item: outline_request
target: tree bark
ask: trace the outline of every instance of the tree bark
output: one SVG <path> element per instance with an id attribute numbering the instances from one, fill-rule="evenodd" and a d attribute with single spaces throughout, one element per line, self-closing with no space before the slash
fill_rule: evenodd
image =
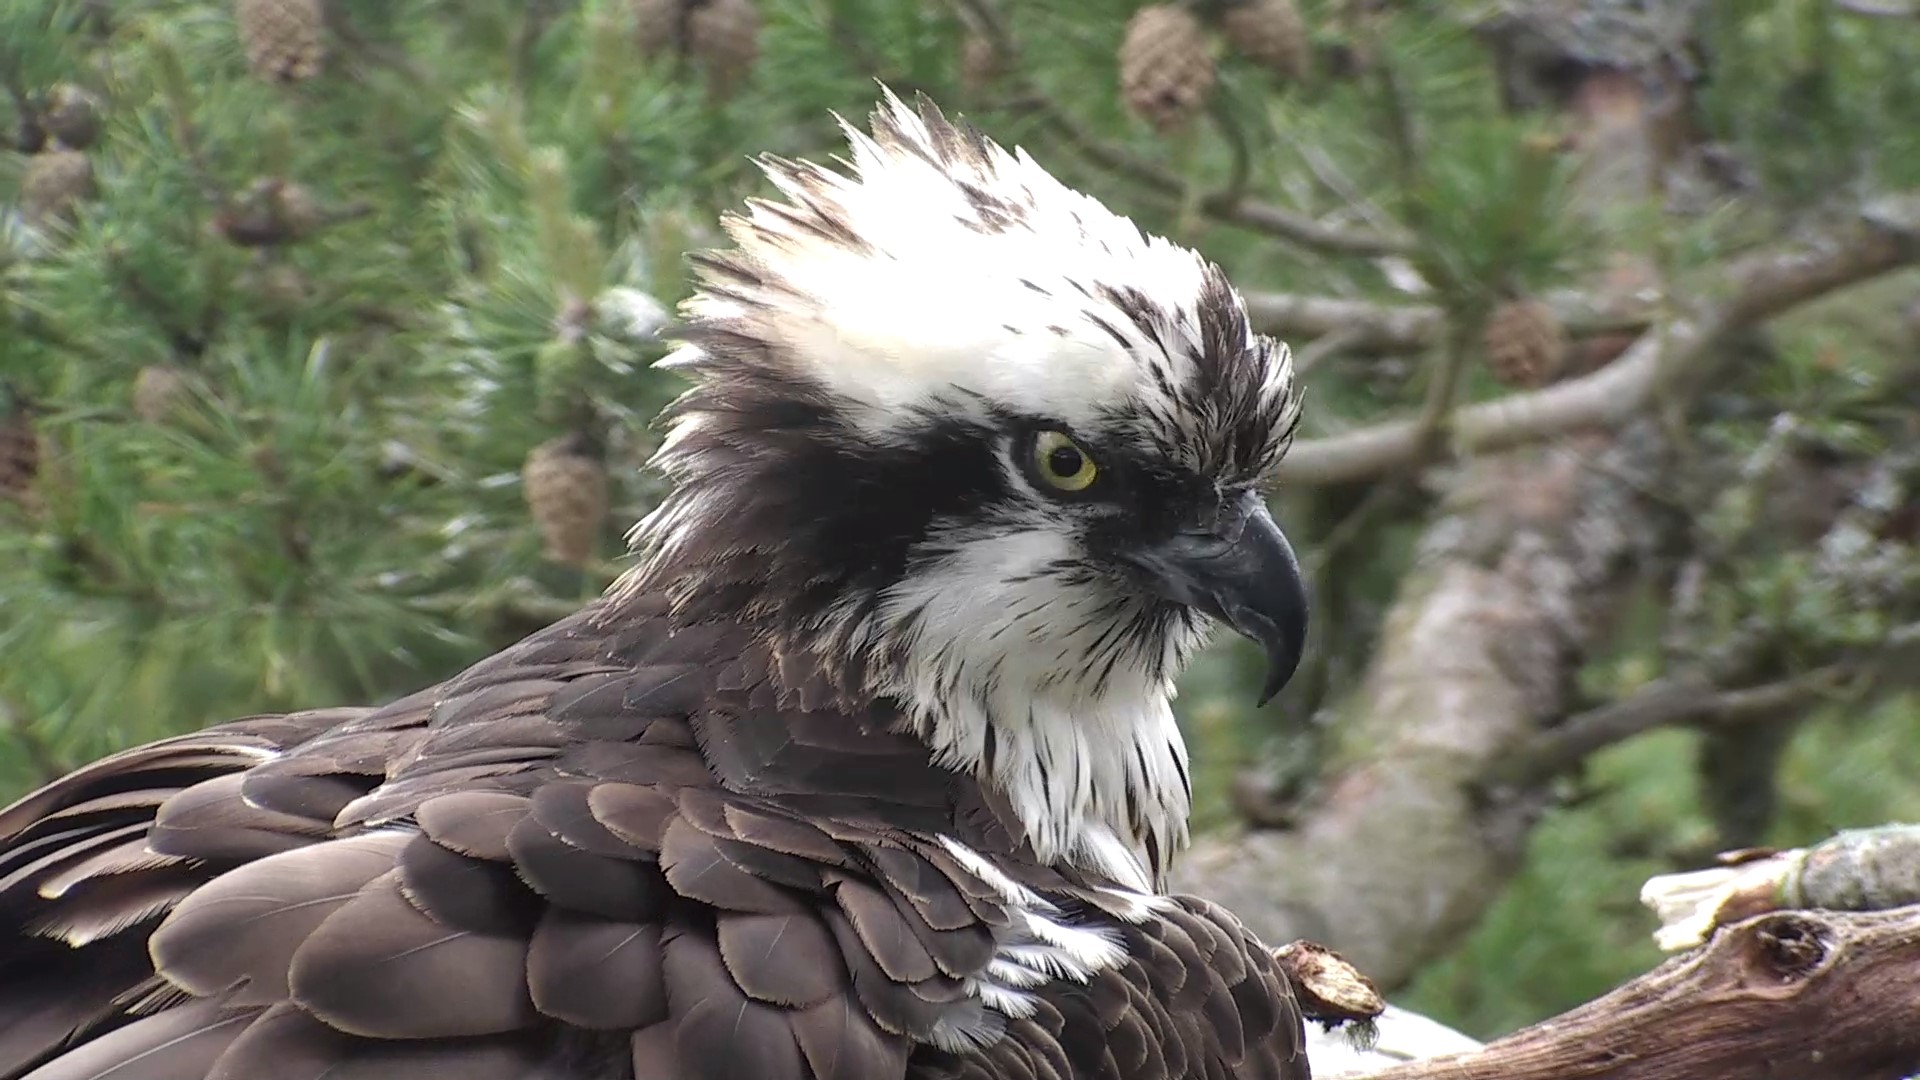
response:
<path id="1" fill-rule="evenodd" d="M 1862 914 L 1802 911 L 1767 914 L 1721 930 L 1705 948 L 1676 959 L 1586 1005 L 1465 1054 L 1413 1062 L 1369 1075 L 1364 1080 L 1697 1080 L 1704 1077 L 1790 1077 L 1794 1080 L 1892 1080 L 1920 1073 L 1920 907 Z"/>

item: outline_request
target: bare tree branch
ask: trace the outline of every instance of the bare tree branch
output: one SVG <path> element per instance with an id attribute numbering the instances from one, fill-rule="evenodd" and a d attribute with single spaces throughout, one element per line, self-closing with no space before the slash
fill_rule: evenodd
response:
<path id="1" fill-rule="evenodd" d="M 1336 333 L 1351 336 L 1351 350 L 1380 353 L 1414 352 L 1433 345 L 1444 331 L 1446 312 L 1435 304 L 1396 304 L 1346 298 L 1275 292 L 1254 292 L 1245 296 L 1251 320 L 1259 331 L 1290 339 L 1317 338 Z M 1632 309 L 1621 309 L 1582 292 L 1561 291 L 1542 297 L 1572 336 L 1644 330 L 1654 317 L 1654 301 L 1650 296 Z"/>
<path id="2" fill-rule="evenodd" d="M 1630 695 L 1579 714 L 1523 743 L 1493 775 L 1499 783 L 1528 786 L 1570 769 L 1595 752 L 1656 728 L 1705 721 L 1727 722 L 1809 706 L 1840 683 L 1852 667 L 1838 662 L 1786 679 L 1735 688 L 1717 687 L 1703 671 L 1690 671 L 1658 679 Z"/>
<path id="3" fill-rule="evenodd" d="M 1534 391 L 1519 393 L 1459 410 L 1452 419 L 1449 450 L 1455 455 L 1486 452 L 1595 427 L 1612 428 L 1641 413 L 1657 393 L 1678 401 L 1698 393 L 1719 369 L 1719 345 L 1735 333 L 1837 289 L 1913 264 L 1920 255 L 1920 195 L 1875 204 L 1852 228 L 1795 248 L 1742 261 L 1715 290 L 1727 298 L 1650 329 L 1613 363 L 1591 374 Z M 1329 437 L 1297 442 L 1280 469 L 1281 478 L 1294 484 L 1328 484 L 1368 480 L 1423 462 L 1420 422 L 1400 419 Z"/>
<path id="4" fill-rule="evenodd" d="M 1331 356 L 1354 349 L 1363 334 L 1347 330 L 1336 330 L 1316 337 L 1303 346 L 1292 351 L 1292 361 L 1296 372 L 1304 377 Z"/>
<path id="5" fill-rule="evenodd" d="M 1845 13 L 1866 17 L 1896 19 L 1920 19 L 1920 5 L 1909 3 L 1877 2 L 1873 0 L 1834 0 L 1835 7 Z"/>
<path id="6" fill-rule="evenodd" d="M 1802 1080 L 1855 1080 L 1904 1077 L 1920 1069 L 1920 906 L 1873 913 L 1789 912 L 1764 915 L 1724 929 L 1703 949 L 1676 959 L 1586 1005 L 1465 1054 L 1413 1062 L 1372 1074 L 1366 1080 L 1694 1080 L 1704 1077 L 1790 1075 Z"/>
<path id="7" fill-rule="evenodd" d="M 1410 352 L 1429 346 L 1438 336 L 1446 320 L 1444 309 L 1432 304 L 1395 304 L 1348 298 L 1276 292 L 1255 292 L 1244 295 L 1250 318 L 1259 331 L 1285 338 L 1315 338 L 1338 332 L 1353 337 L 1352 349 L 1379 352 Z"/>

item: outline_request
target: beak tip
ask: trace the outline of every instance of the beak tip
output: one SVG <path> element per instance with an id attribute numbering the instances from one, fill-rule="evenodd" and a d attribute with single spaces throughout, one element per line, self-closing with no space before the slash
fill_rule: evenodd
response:
<path id="1" fill-rule="evenodd" d="M 1268 649 L 1267 666 L 1264 682 L 1255 707 L 1263 707 L 1270 703 L 1291 680 L 1297 670 L 1300 660 L 1299 651 L 1283 645 Z"/>

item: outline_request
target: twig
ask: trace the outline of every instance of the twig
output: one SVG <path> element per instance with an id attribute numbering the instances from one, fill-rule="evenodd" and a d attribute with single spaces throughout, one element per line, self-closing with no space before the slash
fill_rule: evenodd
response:
<path id="1" fill-rule="evenodd" d="M 1393 151 L 1402 199 L 1402 208 L 1417 231 L 1426 215 L 1424 203 L 1417 193 L 1423 185 L 1425 155 L 1424 143 L 1415 121 L 1414 111 L 1408 103 L 1406 91 L 1394 65 L 1382 49 L 1378 55 L 1377 79 L 1385 125 Z"/>
<path id="2" fill-rule="evenodd" d="M 1749 674 L 1766 650 L 1765 634 L 1757 629 L 1736 635 L 1736 640 L 1696 668 L 1656 679 L 1628 696 L 1574 716 L 1531 737 L 1489 771 L 1490 784 L 1529 787 L 1569 770 L 1597 751 L 1658 728 L 1683 724 L 1733 724 L 1810 707 L 1857 677 L 1868 677 L 1920 643 L 1920 622 L 1891 630 L 1875 648 L 1840 657 L 1786 679 L 1753 683 Z"/>
<path id="3" fill-rule="evenodd" d="M 1288 132 L 1283 135 L 1288 145 L 1321 186 L 1344 201 L 1377 229 L 1391 229 L 1390 218 L 1377 204 L 1363 194 L 1353 182 L 1319 145 Z"/>
<path id="4" fill-rule="evenodd" d="M 1398 304 L 1318 295 L 1255 291 L 1245 296 L 1250 316 L 1260 331 L 1285 337 L 1317 337 L 1338 332 L 1352 334 L 1351 349 L 1376 353 L 1414 352 L 1435 345 L 1448 322 L 1442 307 L 1432 304 Z M 1654 297 L 1639 298 L 1629 307 L 1606 303 L 1588 294 L 1562 290 L 1542 297 L 1572 337 L 1645 330 L 1655 314 Z"/>
<path id="5" fill-rule="evenodd" d="M 1572 769 L 1595 752 L 1656 728 L 1707 721 L 1728 722 L 1809 706 L 1838 685 L 1853 667 L 1837 662 L 1791 678 L 1745 687 L 1722 690 L 1700 671 L 1658 679 L 1626 697 L 1572 717 L 1557 727 L 1545 730 L 1517 750 L 1506 765 L 1491 771 L 1498 782 L 1527 788 Z"/>
<path id="6" fill-rule="evenodd" d="M 1867 17 L 1898 19 L 1920 19 L 1920 5 L 1896 3 L 1877 3 L 1870 0 L 1834 0 L 1835 7 L 1844 13 Z"/>
<path id="7" fill-rule="evenodd" d="M 1693 1080 L 1708 1077 L 1787 1075 L 1804 1080 L 1857 1080 L 1908 1076 L 1920 1067 L 1920 906 L 1873 913 L 1795 912 L 1769 914 L 1727 927 L 1700 950 L 1676 959 L 1588 1004 L 1470 1052 L 1413 1062 L 1368 1075 L 1365 1080 Z"/>
<path id="8" fill-rule="evenodd" d="M 1920 196 L 1908 196 L 1870 208 L 1856 227 L 1796 251 L 1745 261 L 1726 274 L 1728 299 L 1649 330 L 1613 363 L 1585 376 L 1534 391 L 1515 394 L 1460 410 L 1452 423 L 1451 452 L 1456 455 L 1491 451 L 1591 427 L 1613 427 L 1642 413 L 1657 394 L 1669 401 L 1686 401 L 1703 389 L 1721 367 L 1720 345 L 1736 332 L 1833 291 L 1912 264 L 1920 257 Z M 1399 420 L 1295 444 L 1280 470 L 1280 479 L 1295 484 L 1355 483 L 1426 462 L 1418 420 Z"/>
<path id="9" fill-rule="evenodd" d="M 1406 493 L 1399 484 L 1386 483 L 1370 486 L 1357 506 L 1341 517 L 1315 545 L 1305 561 L 1304 568 L 1310 580 L 1320 581 L 1344 550 L 1376 523 Z"/>
<path id="10" fill-rule="evenodd" d="M 1239 202 L 1244 198 L 1250 186 L 1252 170 L 1250 147 L 1244 130 L 1224 100 L 1216 95 L 1210 103 L 1208 113 L 1229 147 L 1231 158 L 1229 177 L 1218 198 Z"/>
<path id="11" fill-rule="evenodd" d="M 1415 420 L 1420 455 L 1425 456 L 1445 442 L 1447 424 L 1453 411 L 1459 383 L 1469 353 L 1470 343 L 1469 326 L 1462 324 L 1454 327 L 1435 359 L 1431 378 L 1419 413 Z"/>
<path id="12" fill-rule="evenodd" d="M 1302 376 L 1308 374 L 1329 357 L 1356 348 L 1364 338 L 1364 332 L 1356 328 L 1344 328 L 1327 332 L 1317 337 L 1292 353 L 1292 362 L 1297 373 Z"/>

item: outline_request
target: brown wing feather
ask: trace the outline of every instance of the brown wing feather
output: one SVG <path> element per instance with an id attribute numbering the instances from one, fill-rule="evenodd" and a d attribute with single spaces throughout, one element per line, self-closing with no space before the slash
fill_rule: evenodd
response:
<path id="1" fill-rule="evenodd" d="M 661 930 L 658 924 L 614 921 L 555 908 L 547 910 L 532 938 L 528 959 L 528 978 L 533 1003 L 540 1012 L 561 1021 L 588 1029 L 632 1031 L 667 1019 L 666 985 L 662 970 Z"/>
<path id="2" fill-rule="evenodd" d="M 126 850 L 129 842 L 146 834 L 157 814 L 178 793 L 256 765 L 365 710 L 324 710 L 291 716 L 255 718 L 126 750 L 71 773 L 0 810 L 0 1077 L 17 1077 L 66 1052 L 110 1053 L 113 1046 L 132 1047 L 133 1034 L 108 1045 L 99 1042 L 140 1019 L 127 1006 L 154 977 L 145 937 L 173 902 L 233 863 L 208 860 L 183 869 L 182 858 L 157 853 L 150 863 Z"/>
<path id="3" fill-rule="evenodd" d="M 88 1043 L 28 1075 L 29 1080 L 158 1080 L 165 1078 L 204 1076 L 228 1047 L 254 1019 L 257 1011 L 228 1009 L 214 1001 L 197 1001 L 137 1020 Z"/>
<path id="4" fill-rule="evenodd" d="M 0 814 L 0 1080 L 92 1080 L 372 1079 L 404 1074 L 566 1080 L 838 1080 L 902 1078 L 1300 1077 L 1297 1011 L 1264 952 L 1222 911 L 1188 900 L 1135 927 L 1114 921 L 1085 880 L 1036 863 L 972 781 L 937 767 L 882 707 L 850 707 L 831 679 L 729 625 L 668 628 L 645 599 L 561 622 L 450 681 L 382 708 L 263 717 L 130 751 L 79 771 Z M 1087 982 L 1039 986 L 1030 1017 L 1010 1020 L 986 1008 L 970 989 L 1022 923 L 999 893 L 934 840 L 951 834 L 1027 885 L 1123 935 L 1131 960 Z M 25 936 L 35 927 L 85 945 Z"/>
<path id="5" fill-rule="evenodd" d="M 296 950 L 287 974 L 293 1000 L 327 1024 L 353 1034 L 386 1039 L 425 1039 L 502 1034 L 530 1026 L 536 1015 L 526 986 L 527 941 L 522 937 L 476 933 L 444 925 L 407 902 L 396 870 L 370 882 L 351 900 L 332 913 Z"/>
<path id="6" fill-rule="evenodd" d="M 260 859 L 217 878 L 187 899 L 152 936 L 150 949 L 157 971 L 178 987 L 201 996 L 219 995 L 239 986 L 238 1002 L 269 1005 L 288 997 L 287 972 L 297 949 L 329 916 L 354 898 L 367 883 L 388 872 L 408 837 L 399 833 L 376 833 L 345 838 Z"/>

